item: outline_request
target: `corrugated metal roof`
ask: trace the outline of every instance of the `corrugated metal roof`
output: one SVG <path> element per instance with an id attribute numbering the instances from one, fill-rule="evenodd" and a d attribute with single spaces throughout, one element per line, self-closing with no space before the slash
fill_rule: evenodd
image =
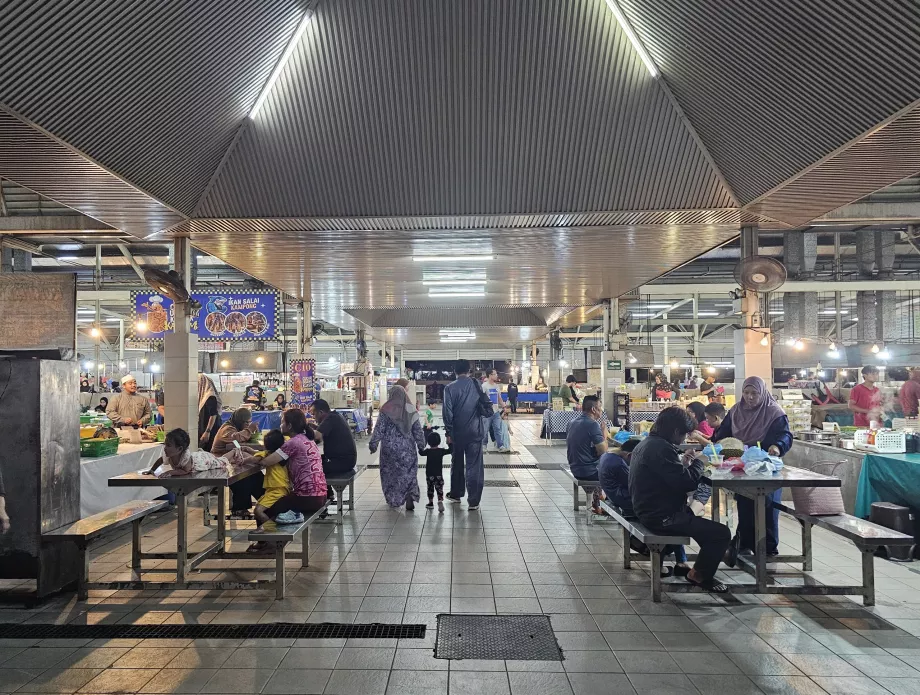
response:
<path id="1" fill-rule="evenodd" d="M 796 225 L 802 225 L 816 218 L 884 187 L 893 180 L 898 180 L 920 171 L 920 104 L 900 117 L 815 167 L 757 203 L 752 208 L 755 212 Z"/>
<path id="2" fill-rule="evenodd" d="M 269 2 L 227 2 L 170 0 L 142 1 L 59 0 L 54 2 L 0 2 L 0 101 L 159 199 L 189 214 L 274 67 L 305 9 L 305 0 L 273 0 Z"/>
<path id="3" fill-rule="evenodd" d="M 0 176 L 125 232 L 142 237 L 179 223 L 183 217 L 45 134 L 0 109 Z"/>
<path id="4" fill-rule="evenodd" d="M 793 2 L 713 2 L 709 0 L 617 0 L 732 190 L 747 204 L 920 98 L 920 6 L 915 2 L 866 2 L 862 0 L 797 0 Z"/>
<path id="5" fill-rule="evenodd" d="M 398 216 L 610 210 L 646 210 L 730 207 L 731 199 L 659 84 L 650 76 L 603 0 L 444 0 L 340 0 L 320 4 L 295 52 L 254 122 L 246 127 L 200 210 L 208 217 Z"/>

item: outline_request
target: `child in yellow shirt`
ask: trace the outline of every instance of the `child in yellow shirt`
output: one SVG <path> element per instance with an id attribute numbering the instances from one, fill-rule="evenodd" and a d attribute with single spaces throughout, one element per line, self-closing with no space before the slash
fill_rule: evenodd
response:
<path id="1" fill-rule="evenodd" d="M 278 464 L 267 466 L 265 470 L 264 488 L 266 492 L 259 499 L 255 508 L 255 516 L 258 523 L 257 531 L 261 531 L 264 523 L 270 519 L 265 513 L 273 504 L 292 491 L 292 487 L 286 465 L 284 462 Z M 280 448 L 285 442 L 285 437 L 279 429 L 273 429 L 266 434 L 263 441 L 265 450 L 255 454 L 255 458 L 262 459 Z"/>

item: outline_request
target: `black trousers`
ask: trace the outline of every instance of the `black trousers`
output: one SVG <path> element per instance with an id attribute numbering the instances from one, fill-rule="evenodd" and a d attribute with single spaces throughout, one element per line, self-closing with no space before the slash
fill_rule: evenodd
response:
<path id="1" fill-rule="evenodd" d="M 694 568 L 704 581 L 713 578 L 731 541 L 731 533 L 727 526 L 695 515 L 688 508 L 669 519 L 657 525 L 646 524 L 651 530 L 668 535 L 688 535 L 699 545 L 700 549 Z"/>
<path id="2" fill-rule="evenodd" d="M 264 495 L 264 475 L 261 471 L 230 485 L 230 489 L 232 498 L 231 503 L 231 511 L 240 511 L 252 509 L 253 504 L 253 496 L 257 499 Z"/>
<path id="3" fill-rule="evenodd" d="M 515 397 L 513 398 L 509 397 L 509 402 L 511 410 L 511 413 L 516 413 L 517 411 L 517 398 Z"/>

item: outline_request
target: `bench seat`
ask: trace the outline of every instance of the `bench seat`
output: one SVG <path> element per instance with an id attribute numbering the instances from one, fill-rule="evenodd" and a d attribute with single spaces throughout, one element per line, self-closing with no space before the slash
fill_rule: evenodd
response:
<path id="1" fill-rule="evenodd" d="M 326 481 L 328 486 L 334 490 L 338 504 L 336 521 L 340 524 L 344 521 L 344 492 L 346 488 L 349 490 L 348 507 L 350 511 L 354 509 L 354 481 L 367 469 L 366 465 L 359 464 L 353 473 L 345 475 L 327 476 Z"/>
<path id="2" fill-rule="evenodd" d="M 132 525 L 132 569 L 139 569 L 141 562 L 141 523 L 149 515 L 169 507 L 168 502 L 153 500 L 134 500 L 82 519 L 75 523 L 42 533 L 42 542 L 49 543 L 71 542 L 77 545 L 81 555 L 81 562 L 77 590 L 79 601 L 88 598 L 90 557 L 89 546 L 93 541 L 130 524 Z"/>

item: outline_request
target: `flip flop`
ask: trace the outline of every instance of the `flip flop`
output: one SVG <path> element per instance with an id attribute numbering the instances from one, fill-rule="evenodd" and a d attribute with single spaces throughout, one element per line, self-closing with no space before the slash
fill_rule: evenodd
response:
<path id="1" fill-rule="evenodd" d="M 263 545 L 263 541 L 259 541 L 249 546 L 245 552 L 252 555 L 259 555 L 268 554 L 272 549 L 267 545 Z"/>
<path id="2" fill-rule="evenodd" d="M 688 576 L 685 577 L 688 583 L 701 588 L 708 592 L 720 594 L 728 593 L 728 587 L 722 583 L 714 579 L 705 580 L 701 582 L 695 581 Z"/>
<path id="3" fill-rule="evenodd" d="M 661 578 L 663 579 L 672 577 L 675 573 L 675 568 L 671 566 L 662 565 L 661 570 Z"/>

